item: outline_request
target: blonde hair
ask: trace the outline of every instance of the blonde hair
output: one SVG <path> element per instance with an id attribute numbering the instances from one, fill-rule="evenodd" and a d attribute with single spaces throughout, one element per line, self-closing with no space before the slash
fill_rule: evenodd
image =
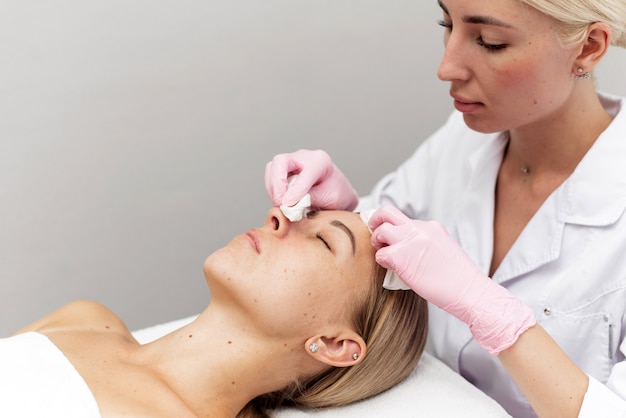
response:
<path id="1" fill-rule="evenodd" d="M 377 264 L 367 296 L 355 305 L 346 309 L 354 308 L 353 325 L 367 344 L 367 354 L 360 363 L 351 367 L 335 367 L 319 375 L 305 378 L 292 384 L 280 391 L 264 395 L 257 398 L 238 414 L 238 418 L 251 417 L 269 417 L 265 411 L 283 406 L 291 406 L 311 408 L 322 408 L 343 406 L 378 394 L 392 387 L 404 379 L 416 366 L 422 354 L 427 339 L 428 313 L 427 302 L 411 290 L 392 291 L 382 288 L 384 270 Z"/>
<path id="2" fill-rule="evenodd" d="M 586 35 L 586 30 L 591 23 L 600 22 L 607 24 L 612 30 L 612 45 L 626 48 L 626 1 L 620 0 L 519 0 L 522 2 L 557 20 L 561 23 L 557 30 L 566 45 L 582 41 Z"/>

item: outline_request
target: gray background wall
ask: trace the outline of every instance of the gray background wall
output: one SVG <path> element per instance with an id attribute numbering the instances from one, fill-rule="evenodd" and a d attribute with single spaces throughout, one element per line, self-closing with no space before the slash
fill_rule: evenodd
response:
<path id="1" fill-rule="evenodd" d="M 452 108 L 445 84 L 436 80 L 436 67 L 443 50 L 436 1 L 394 0 L 210 0 L 58 1 L 4 0 L 0 4 L 0 337 L 8 334 L 65 303 L 80 298 L 96 299 L 113 309 L 134 329 L 194 314 L 206 306 L 210 296 L 201 273 L 204 258 L 237 234 L 262 223 L 270 204 L 263 187 L 264 165 L 277 153 L 304 148 L 324 148 L 364 195 L 377 179 L 400 163 L 443 121 Z M 626 96 L 626 51 L 614 49 L 598 72 L 600 88 Z"/>

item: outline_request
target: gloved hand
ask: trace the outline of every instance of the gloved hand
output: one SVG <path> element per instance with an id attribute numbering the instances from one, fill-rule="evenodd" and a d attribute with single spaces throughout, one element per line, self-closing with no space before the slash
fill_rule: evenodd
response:
<path id="1" fill-rule="evenodd" d="M 308 193 L 311 198 L 311 207 L 323 209 L 330 209 L 353 210 L 358 202 L 358 195 L 342 172 L 335 165 L 327 153 L 321 150 L 300 150 L 296 152 L 276 155 L 266 166 L 265 175 L 265 184 L 266 190 L 274 206 L 286 205 L 292 206 Z M 289 187 L 288 178 L 298 173 L 298 179 Z"/>
<path id="2" fill-rule="evenodd" d="M 518 336 L 537 322 L 531 310 L 501 286 L 482 273 L 456 242 L 439 223 L 431 221 L 418 221 L 410 219 L 395 207 L 386 206 L 374 212 L 368 224 L 372 231 L 372 244 L 377 249 L 376 261 L 384 267 L 392 269 L 417 293 L 432 303 L 448 312 L 467 324 L 477 342 L 492 354 L 496 354 L 514 344 Z"/>

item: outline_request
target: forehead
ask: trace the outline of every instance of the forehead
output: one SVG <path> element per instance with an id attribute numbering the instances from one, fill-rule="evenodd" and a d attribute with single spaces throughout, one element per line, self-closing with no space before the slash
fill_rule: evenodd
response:
<path id="1" fill-rule="evenodd" d="M 443 11 L 451 14 L 460 16 L 464 15 L 475 16 L 491 16 L 505 20 L 501 23 L 507 23 L 512 26 L 523 25 L 531 17 L 535 19 L 541 18 L 550 19 L 549 16 L 541 12 L 525 2 L 518 0 L 438 0 L 437 2 Z"/>
<path id="2" fill-rule="evenodd" d="M 438 0 L 439 5 L 443 11 L 457 17 L 476 17 L 490 16 L 498 19 L 500 22 L 514 27 L 528 21 L 531 13 L 536 18 L 534 14 L 545 15 L 520 0 Z"/>
<path id="3" fill-rule="evenodd" d="M 465 24 L 469 27 L 499 28 L 511 34 L 525 38 L 540 38 L 544 42 L 558 42 L 557 30 L 559 23 L 556 19 L 519 0 L 439 0 L 438 2 L 445 14 L 449 15 L 455 25 L 461 23 Z"/>

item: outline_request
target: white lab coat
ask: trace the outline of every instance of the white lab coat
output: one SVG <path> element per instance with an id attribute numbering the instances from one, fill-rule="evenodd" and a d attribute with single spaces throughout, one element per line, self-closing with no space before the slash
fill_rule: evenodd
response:
<path id="1" fill-rule="evenodd" d="M 493 280 L 501 284 L 533 310 L 538 321 L 581 369 L 592 378 L 579 417 L 609 418 L 626 416 L 626 215 L 626 100 L 600 93 L 605 108 L 616 117 L 594 144 L 569 178 L 550 195 L 522 232 L 493 276 Z M 407 161 L 377 184 L 370 195 L 361 199 L 358 209 L 379 207 L 384 204 L 394 204 L 411 218 L 440 221 L 480 268 L 488 273 L 492 256 L 493 240 L 494 190 L 508 135 L 504 134 L 481 134 L 468 129 L 459 113 L 454 112 L 443 127 L 428 139 Z M 429 351 L 504 406 L 516 418 L 537 416 L 495 356 L 490 355 L 475 342 L 467 326 L 442 310 L 431 305 Z"/>

